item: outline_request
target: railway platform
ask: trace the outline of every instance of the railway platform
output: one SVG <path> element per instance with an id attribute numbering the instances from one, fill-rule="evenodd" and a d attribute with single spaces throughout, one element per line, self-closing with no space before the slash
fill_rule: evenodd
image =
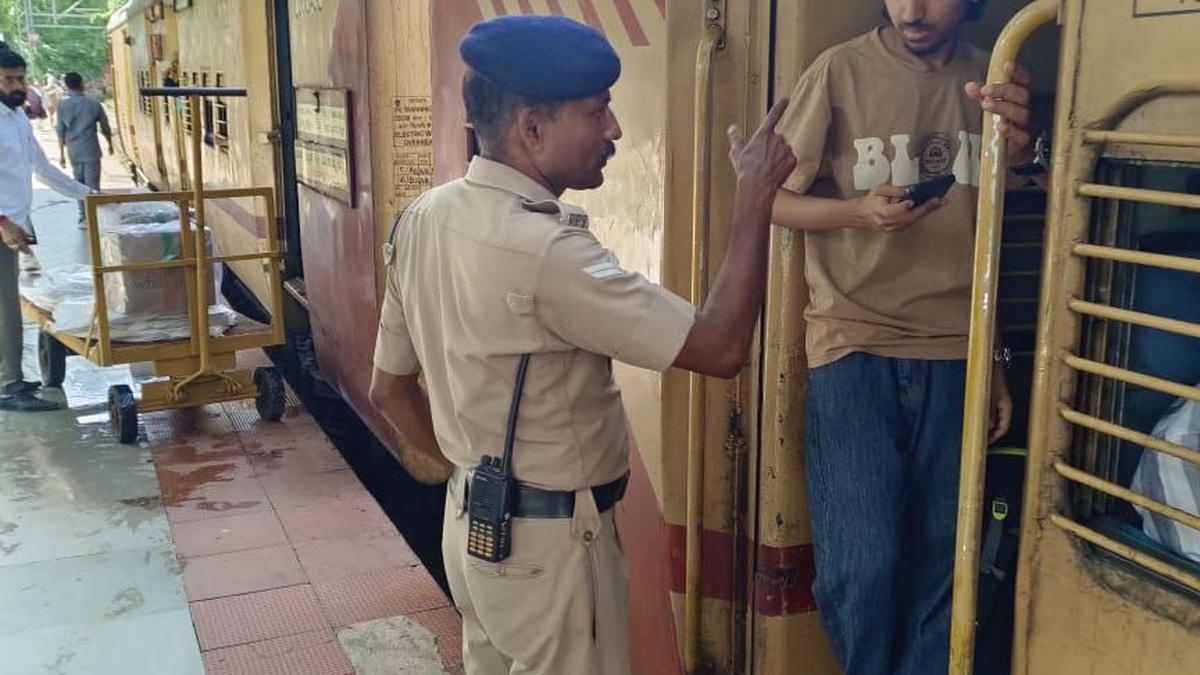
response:
<path id="1" fill-rule="evenodd" d="M 261 422 L 251 400 L 143 415 L 138 444 L 121 446 L 109 433 L 106 393 L 111 384 L 140 385 L 150 374 L 137 366 L 100 368 L 79 357 L 71 357 L 63 387 L 41 393 L 66 404 L 62 410 L 44 413 L 0 413 L 0 651 L 5 675 L 345 675 L 436 674 L 461 672 L 459 618 L 451 603 L 317 421 L 290 390 L 281 422 Z M 63 261 L 82 260 L 86 244 L 76 221 L 76 204 L 36 184 L 34 216 L 42 243 L 37 251 L 45 274 Z M 37 377 L 36 328 L 27 324 L 26 378 Z M 105 167 L 105 188 L 130 187 L 118 164 L 108 158 Z M 52 159 L 58 156 L 51 131 L 39 129 L 39 139 Z M 241 353 L 245 367 L 269 364 L 263 353 Z"/>

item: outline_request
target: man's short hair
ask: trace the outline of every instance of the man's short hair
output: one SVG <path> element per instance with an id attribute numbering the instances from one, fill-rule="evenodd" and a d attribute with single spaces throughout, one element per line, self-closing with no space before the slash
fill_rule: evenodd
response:
<path id="1" fill-rule="evenodd" d="M 541 107 L 553 116 L 561 102 L 540 102 L 498 86 L 486 78 L 473 71 L 468 69 L 463 81 L 462 92 L 468 122 L 473 127 L 477 139 L 494 152 L 498 150 L 505 132 L 518 110 L 523 107 Z"/>
<path id="2" fill-rule="evenodd" d="M 972 21 L 980 19 L 984 13 L 986 9 L 987 0 L 965 0 L 967 3 L 967 9 L 965 17 L 967 21 Z M 882 13 L 885 19 L 891 20 L 890 16 L 885 5 L 882 9 Z"/>
<path id="3" fill-rule="evenodd" d="M 5 48 L 0 50 L 0 68 L 8 69 L 27 68 L 26 62 L 19 54 L 9 49 Z"/>
<path id="4" fill-rule="evenodd" d="M 64 78 L 64 82 L 67 88 L 72 89 L 80 89 L 83 85 L 83 78 L 78 72 L 68 72 Z"/>

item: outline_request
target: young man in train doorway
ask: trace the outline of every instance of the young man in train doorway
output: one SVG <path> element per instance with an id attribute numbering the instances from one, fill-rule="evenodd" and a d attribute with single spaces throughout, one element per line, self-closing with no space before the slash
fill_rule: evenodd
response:
<path id="1" fill-rule="evenodd" d="M 986 0 L 883 0 L 886 25 L 823 53 L 799 80 L 779 129 L 797 154 L 798 168 L 774 201 L 773 222 L 804 233 L 810 302 L 806 311 L 809 376 L 806 415 L 806 470 L 810 493 L 816 565 L 814 593 L 828 634 L 846 675 L 941 675 L 947 671 L 952 577 L 982 111 L 999 115 L 1014 165 L 1030 161 L 1028 74 L 1014 64 L 1008 67 L 1014 84 L 982 86 L 989 56 L 960 37 L 965 23 L 980 16 Z M 993 379 L 991 441 L 1001 438 L 1009 426 L 1012 405 L 1001 366 Z M 947 196 L 918 205 L 906 196 L 905 187 L 944 174 L 956 179 Z"/>

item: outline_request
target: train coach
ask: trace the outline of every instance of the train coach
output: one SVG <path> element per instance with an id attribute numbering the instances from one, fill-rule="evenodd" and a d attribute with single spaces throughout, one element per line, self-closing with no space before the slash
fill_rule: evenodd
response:
<path id="1" fill-rule="evenodd" d="M 502 14 L 563 13 L 603 31 L 624 61 L 612 107 L 625 130 L 602 189 L 566 197 L 589 210 L 592 230 L 628 267 L 688 298 L 723 258 L 735 178 L 724 157 L 727 125 L 750 127 L 821 51 L 880 23 L 880 0 L 265 0 L 133 0 L 107 26 L 121 142 L 140 177 L 156 190 L 185 188 L 189 156 L 181 139 L 202 125 L 204 174 L 214 185 L 274 185 L 279 222 L 240 200 L 221 200 L 209 213 L 218 248 L 253 249 L 271 227 L 283 234 L 289 327 L 311 338 L 320 375 L 419 479 L 429 473 L 370 405 L 367 396 L 383 281 L 382 249 L 397 213 L 422 190 L 462 175 L 474 146 L 461 103 L 458 40 L 473 22 Z M 1119 459 L 1154 426 L 1145 409 L 1136 423 L 1123 401 L 1137 399 L 1136 387 L 1199 399 L 1196 388 L 1136 362 L 1143 328 L 1182 332 L 1194 351 L 1197 317 L 1151 306 L 1182 288 L 1142 270 L 1196 273 L 1200 156 L 1195 109 L 1200 8 L 1182 0 L 994 0 L 969 32 L 976 45 L 1014 50 L 1039 25 L 1020 55 L 1032 67 L 1039 111 L 1054 131 L 1056 181 L 1049 195 L 1016 186 L 981 205 L 980 223 L 992 222 L 998 270 L 979 269 L 977 289 L 993 283 L 992 315 L 1017 353 L 1012 379 L 1018 419 L 1004 445 L 1030 449 L 1018 578 L 1003 601 L 1011 614 L 992 637 L 974 634 L 974 604 L 955 607 L 954 673 L 969 673 L 976 644 L 1001 644 L 975 671 L 1035 673 L 1200 673 L 1200 575 L 1194 562 L 1155 547 L 1129 525 L 1128 461 Z M 634 443 L 630 491 L 616 512 L 629 561 L 633 664 L 636 673 L 835 673 L 837 668 L 810 594 L 814 571 L 803 463 L 805 285 L 802 239 L 779 229 L 773 235 L 768 298 L 753 356 L 740 376 L 728 382 L 615 366 Z M 974 588 L 978 555 L 982 446 L 964 445 L 964 522 L 959 589 Z M 198 120 L 168 100 L 139 95 L 141 87 L 245 87 L 246 99 L 206 98 Z M 248 313 L 261 312 L 268 282 L 261 264 L 235 263 L 229 281 Z M 968 382 L 968 406 L 987 394 L 985 378 Z M 1004 179 L 982 167 L 985 189 Z"/>

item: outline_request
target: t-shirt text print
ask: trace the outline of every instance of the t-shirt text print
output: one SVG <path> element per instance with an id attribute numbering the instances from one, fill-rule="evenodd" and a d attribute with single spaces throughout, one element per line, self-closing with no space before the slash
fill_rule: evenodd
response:
<path id="1" fill-rule="evenodd" d="M 906 186 L 947 174 L 953 174 L 958 184 L 978 186 L 981 135 L 962 130 L 954 138 L 945 133 L 937 132 L 926 135 L 915 144 L 909 134 L 893 134 L 886 140 L 875 137 L 858 138 L 852 142 L 858 158 L 853 167 L 854 190 L 868 191 L 880 185 L 888 184 Z"/>

